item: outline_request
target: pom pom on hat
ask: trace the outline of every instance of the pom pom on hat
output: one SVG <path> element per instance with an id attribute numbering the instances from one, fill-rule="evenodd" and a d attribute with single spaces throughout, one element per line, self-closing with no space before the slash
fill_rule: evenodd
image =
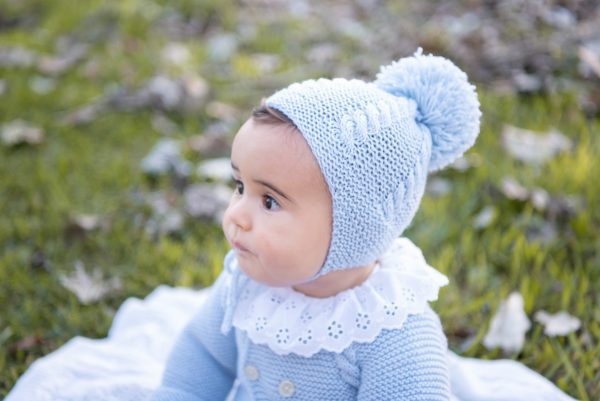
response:
<path id="1" fill-rule="evenodd" d="M 438 170 L 451 163 L 473 145 L 479 132 L 481 113 L 475 87 L 468 82 L 466 74 L 446 58 L 430 55 L 424 56 L 420 47 L 412 57 L 403 58 L 387 66 L 382 66 L 374 84 L 388 93 L 412 99 L 416 102 L 418 111 L 417 122 L 426 126 L 431 133 L 432 143 L 431 158 L 429 164 L 429 171 Z"/>

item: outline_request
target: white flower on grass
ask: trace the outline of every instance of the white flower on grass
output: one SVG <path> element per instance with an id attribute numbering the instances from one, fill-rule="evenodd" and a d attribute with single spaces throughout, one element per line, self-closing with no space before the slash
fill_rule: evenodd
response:
<path id="1" fill-rule="evenodd" d="M 501 303 L 498 310 L 492 319 L 491 325 L 483 341 L 484 346 L 489 349 L 499 346 L 506 352 L 517 352 L 522 349 L 525 339 L 525 334 L 529 329 L 531 324 L 524 310 L 524 300 L 520 293 L 513 291 L 505 301 Z"/>
<path id="2" fill-rule="evenodd" d="M 544 333 L 549 336 L 564 336 L 579 329 L 581 325 L 581 321 L 576 317 L 572 316 L 566 312 L 562 311 L 555 314 L 550 314 L 543 310 L 539 310 L 534 316 L 534 320 L 544 325 Z"/>

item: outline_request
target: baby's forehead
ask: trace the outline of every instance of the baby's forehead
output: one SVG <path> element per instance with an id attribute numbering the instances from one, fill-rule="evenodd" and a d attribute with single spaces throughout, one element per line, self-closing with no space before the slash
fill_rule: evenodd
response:
<path id="1" fill-rule="evenodd" d="M 266 124 L 249 120 L 242 127 L 236 136 L 232 149 L 232 163 L 241 158 L 240 163 L 251 163 L 253 167 L 260 169 L 262 174 L 266 174 L 275 179 L 287 181 L 291 184 L 302 185 L 310 185 L 324 180 L 319 165 L 302 133 L 293 127 L 281 124 Z"/>

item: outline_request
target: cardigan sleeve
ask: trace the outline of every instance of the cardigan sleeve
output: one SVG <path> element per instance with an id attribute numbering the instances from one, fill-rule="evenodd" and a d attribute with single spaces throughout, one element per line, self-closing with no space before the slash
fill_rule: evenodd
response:
<path id="1" fill-rule="evenodd" d="M 152 401 L 211 401 L 224 400 L 231 389 L 236 375 L 236 369 L 237 351 L 234 330 L 230 330 L 227 335 L 222 334 L 220 330 L 224 312 L 223 301 L 226 291 L 224 273 L 222 273 L 213 286 L 211 293 L 196 315 L 185 328 L 175 344 L 167 361 L 161 385 L 153 395 Z"/>
<path id="2" fill-rule="evenodd" d="M 358 401 L 393 400 L 414 401 L 412 400 L 445 401 L 450 400 L 450 388 L 447 355 L 447 341 L 437 316 L 431 309 L 427 308 L 426 312 L 422 314 L 409 316 L 404 324 L 400 329 L 390 330 L 383 330 L 374 342 L 360 347 L 357 354 L 360 371 L 360 381 L 357 398 Z"/>

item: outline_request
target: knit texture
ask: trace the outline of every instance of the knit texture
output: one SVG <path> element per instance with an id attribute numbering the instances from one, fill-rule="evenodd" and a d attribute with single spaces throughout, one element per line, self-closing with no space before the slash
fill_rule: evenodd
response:
<path id="1" fill-rule="evenodd" d="M 154 400 L 188 401 L 195 400 L 217 401 L 225 399 L 236 377 L 237 348 L 233 331 L 224 336 L 218 329 L 223 318 L 223 308 L 225 289 L 223 275 L 215 282 L 213 291 L 206 302 L 184 330 L 175 344 L 166 365 L 161 386 L 154 395 Z"/>
<path id="2" fill-rule="evenodd" d="M 261 401 L 290 399 L 298 401 L 331 400 L 349 401 L 414 400 L 448 400 L 450 396 L 449 379 L 447 364 L 447 343 L 437 316 L 428 306 L 423 313 L 408 316 L 401 329 L 383 330 L 371 343 L 354 343 L 339 353 L 322 350 L 308 358 L 296 354 L 278 355 L 267 346 L 254 344 L 243 330 L 235 328 L 226 335 L 221 334 L 220 327 L 224 316 L 227 287 L 225 278 L 229 273 L 225 272 L 218 279 L 208 300 L 198 315 L 191 321 L 178 340 L 167 363 L 162 384 L 153 397 L 153 401 L 223 401 L 232 388 L 235 379 L 238 388 L 232 397 L 234 401 L 250 400 Z"/>
<path id="3" fill-rule="evenodd" d="M 419 53 L 384 68 L 374 83 L 367 83 L 359 80 L 333 79 L 310 80 L 293 84 L 268 98 L 266 104 L 290 118 L 306 140 L 320 167 L 332 197 L 333 221 L 331 244 L 324 265 L 314 278 L 336 270 L 364 265 L 372 262 L 387 250 L 394 238 L 398 237 L 413 219 L 423 195 L 428 171 L 439 168 L 453 161 L 472 145 L 478 133 L 480 112 L 474 87 L 467 82 L 466 75 L 449 61 L 440 57 L 425 56 Z"/>
<path id="4" fill-rule="evenodd" d="M 432 152 L 429 164 L 429 171 L 439 170 L 449 164 L 473 145 L 478 135 L 481 115 L 475 87 L 468 82 L 466 74 L 446 58 L 431 55 L 423 56 L 420 49 L 414 56 L 401 59 L 387 66 L 383 66 L 374 83 L 380 88 L 394 95 L 414 99 L 418 105 L 417 122 L 428 127 L 432 137 Z"/>

